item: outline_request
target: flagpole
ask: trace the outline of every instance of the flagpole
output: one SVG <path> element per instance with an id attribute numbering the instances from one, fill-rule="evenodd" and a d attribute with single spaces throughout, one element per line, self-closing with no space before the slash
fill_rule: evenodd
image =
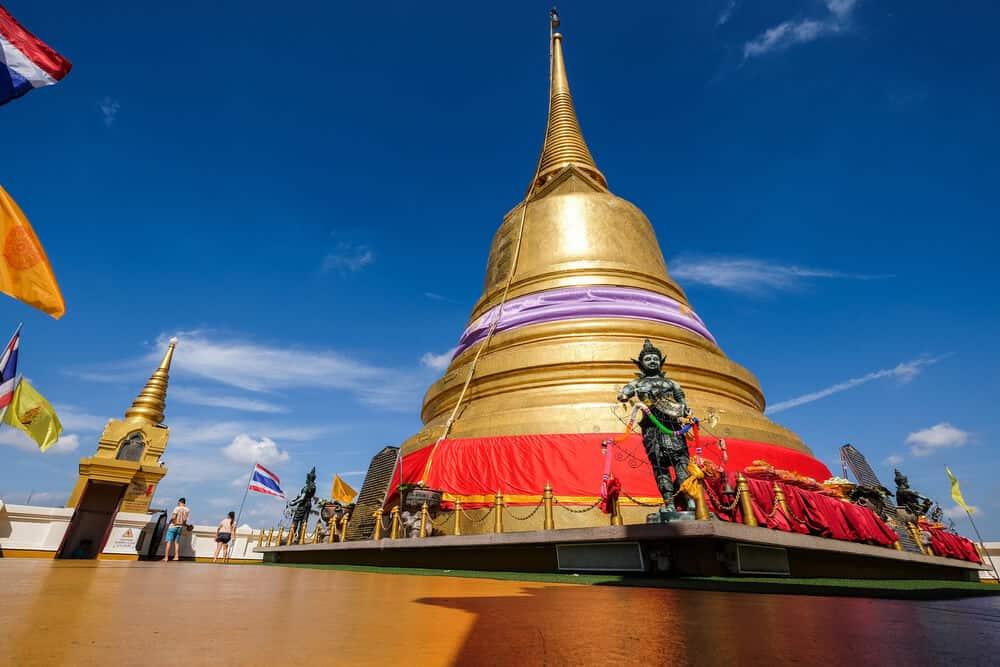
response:
<path id="1" fill-rule="evenodd" d="M 255 463 L 248 478 L 243 497 L 237 515 L 236 523 L 234 527 L 234 531 L 233 536 L 234 536 L 232 548 L 227 550 L 227 556 L 225 560 L 228 561 L 231 553 L 235 548 L 238 537 L 239 523 L 247 496 L 249 489 L 249 485 L 253 476 L 253 472 L 256 468 L 256 463 Z M 252 537 L 252 530 L 251 535 L 248 539 L 249 541 Z"/>
<path id="2" fill-rule="evenodd" d="M 983 557 L 988 559 L 999 584 L 1000 582 L 1000 574 L 998 574 L 996 565 L 992 558 L 988 553 L 981 535 L 976 525 L 973 520 L 971 511 L 966 510 L 967 515 L 983 550 Z"/>

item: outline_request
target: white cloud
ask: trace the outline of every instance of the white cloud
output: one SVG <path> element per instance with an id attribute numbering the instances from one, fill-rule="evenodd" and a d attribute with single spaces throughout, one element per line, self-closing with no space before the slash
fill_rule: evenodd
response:
<path id="1" fill-rule="evenodd" d="M 439 371 L 444 371 L 449 365 L 456 348 L 453 348 L 441 354 L 435 354 L 428 352 L 421 356 L 420 362 L 424 366 Z"/>
<path id="2" fill-rule="evenodd" d="M 65 491 L 32 491 L 24 495 L 26 503 L 30 500 L 30 505 L 34 506 L 63 507 L 69 498 L 69 493 Z"/>
<path id="3" fill-rule="evenodd" d="M 926 429 L 909 434 L 905 440 L 905 444 L 910 445 L 910 451 L 913 456 L 922 457 L 928 456 L 940 449 L 961 447 L 969 441 L 970 433 L 957 428 L 947 422 L 943 422 Z"/>
<path id="4" fill-rule="evenodd" d="M 966 517 L 967 515 L 966 511 L 962 508 L 956 505 L 943 509 L 944 516 L 951 519 Z M 981 510 L 979 507 L 970 505 L 970 507 L 977 516 L 981 516 Z"/>
<path id="5" fill-rule="evenodd" d="M 193 375 L 250 391 L 271 392 L 289 388 L 322 388 L 354 392 L 363 404 L 407 412 L 417 409 L 426 383 L 414 373 L 368 365 L 332 351 L 295 349 L 287 347 L 274 347 L 238 339 L 215 338 L 204 332 L 195 331 L 178 333 L 179 342 L 171 371 Z M 160 335 L 156 348 L 148 357 L 146 361 L 159 360 L 171 335 Z M 389 384 L 383 380 L 388 375 L 394 378 Z"/>
<path id="6" fill-rule="evenodd" d="M 114 123 L 120 109 L 120 105 L 119 101 L 108 96 L 96 103 L 102 115 L 104 123 L 107 127 L 111 127 Z"/>
<path id="7" fill-rule="evenodd" d="M 222 395 L 211 393 L 188 387 L 171 387 L 168 394 L 168 398 L 184 403 L 215 407 L 226 408 L 243 411 L 266 413 L 288 413 L 288 408 L 269 401 L 265 401 L 243 397 Z"/>
<path id="8" fill-rule="evenodd" d="M 269 437 L 284 441 L 307 442 L 336 431 L 337 427 L 326 425 L 305 426 L 280 424 L 271 422 L 243 420 L 221 421 L 214 420 L 180 419 L 167 423 L 171 430 L 170 447 L 189 448 L 202 445 L 213 445 L 222 446 L 241 433 L 265 434 Z"/>
<path id="9" fill-rule="evenodd" d="M 939 362 L 940 358 L 923 358 L 898 364 L 895 368 L 880 370 L 830 386 L 826 388 L 773 404 L 767 408 L 766 413 L 770 415 L 824 398 L 834 394 L 852 389 L 875 380 L 887 378 L 894 378 L 903 383 L 908 382 L 918 375 L 927 366 Z"/>
<path id="10" fill-rule="evenodd" d="M 883 462 L 884 465 L 891 466 L 895 466 L 901 464 L 904 460 L 903 456 L 896 454 L 894 454 L 887 457 Z"/>
<path id="11" fill-rule="evenodd" d="M 732 291 L 750 294 L 758 294 L 771 291 L 792 291 L 800 288 L 813 279 L 836 279 L 867 280 L 887 278 L 892 276 L 847 273 L 833 270 L 779 264 L 751 258 L 700 258 L 678 257 L 671 262 L 670 272 L 674 278 L 682 282 L 695 283 Z"/>
<path id="12" fill-rule="evenodd" d="M 849 31 L 853 11 L 857 5 L 857 0 L 826 0 L 825 5 L 828 14 L 820 18 L 810 18 L 785 21 L 766 30 L 744 44 L 743 51 L 744 62 L 748 59 L 786 50 L 795 45 L 808 43 L 825 36 L 838 34 Z"/>
<path id="13" fill-rule="evenodd" d="M 858 0 L 826 0 L 825 3 L 829 11 L 839 18 L 847 18 L 858 4 Z"/>
<path id="14" fill-rule="evenodd" d="M 216 338 L 202 332 L 178 333 L 179 342 L 172 366 L 172 370 L 215 381 L 249 391 L 264 392 L 296 387 L 320 387 L 338 389 L 356 389 L 359 385 L 387 374 L 387 370 L 360 363 L 334 352 L 296 349 L 284 346 L 269 346 L 244 340 Z M 159 360 L 170 336 L 164 334 L 158 338 L 157 348 L 149 358 Z"/>
<path id="15" fill-rule="evenodd" d="M 719 26 L 726 24 L 731 18 L 737 7 L 737 0 L 729 0 L 717 18 L 716 25 Z"/>
<path id="16" fill-rule="evenodd" d="M 256 439 L 245 433 L 236 436 L 230 444 L 223 449 L 224 455 L 233 461 L 250 465 L 257 463 L 264 465 L 270 465 L 287 461 L 289 457 L 288 452 L 280 450 L 274 440 L 267 437 Z"/>
<path id="17" fill-rule="evenodd" d="M 112 417 L 104 417 L 87 413 L 84 409 L 73 406 L 63 404 L 59 404 L 54 406 L 60 422 L 65 430 L 91 432 L 98 432 L 102 431 Z"/>
<path id="18" fill-rule="evenodd" d="M 325 273 L 334 270 L 354 273 L 375 262 L 374 252 L 364 245 L 357 245 L 341 242 L 334 252 L 328 253 L 324 258 L 320 269 Z"/>
<path id="19" fill-rule="evenodd" d="M 41 454 L 65 454 L 74 452 L 78 449 L 80 442 L 78 434 L 64 434 L 45 452 L 41 452 L 37 444 L 24 432 L 18 429 L 4 427 L 0 432 L 0 445 L 7 445 L 23 451 Z"/>

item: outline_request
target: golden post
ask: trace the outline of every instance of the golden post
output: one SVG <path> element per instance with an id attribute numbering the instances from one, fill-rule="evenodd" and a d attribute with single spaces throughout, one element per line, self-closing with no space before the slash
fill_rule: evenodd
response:
<path id="1" fill-rule="evenodd" d="M 783 490 L 777 482 L 775 482 L 773 487 L 774 493 L 774 501 L 781 509 L 785 516 L 790 518 L 790 515 L 787 503 Z"/>
<path id="2" fill-rule="evenodd" d="M 319 541 L 320 530 L 321 518 L 317 519 L 311 541 L 312 544 L 317 544 Z"/>
<path id="3" fill-rule="evenodd" d="M 503 510 L 504 504 L 502 491 L 498 490 L 495 499 L 494 512 L 495 510 L 494 533 L 504 533 L 503 524 Z"/>
<path id="4" fill-rule="evenodd" d="M 547 483 L 543 493 L 544 517 L 543 530 L 551 530 L 555 529 L 553 511 L 553 491 L 550 483 Z"/>
<path id="5" fill-rule="evenodd" d="M 282 539 L 284 530 L 284 526 L 279 526 L 276 543 L 277 546 L 282 546 Z"/>
<path id="6" fill-rule="evenodd" d="M 419 538 L 426 538 L 428 533 L 427 528 L 429 521 L 429 510 L 427 502 L 424 502 L 421 509 L 420 518 L 420 523 Z"/>
<path id="7" fill-rule="evenodd" d="M 454 505 L 454 511 L 455 521 L 453 535 L 461 535 L 461 526 L 460 526 L 462 510 L 461 505 L 461 499 L 456 498 Z"/>
<path id="8" fill-rule="evenodd" d="M 346 535 L 349 518 L 349 516 L 346 512 L 342 517 L 340 523 L 340 542 L 344 542 L 348 540 Z"/>
<path id="9" fill-rule="evenodd" d="M 375 521 L 373 540 L 378 541 L 382 539 L 383 526 L 382 525 L 382 520 L 384 512 L 382 508 L 378 508 L 373 514 Z"/>
<path id="10" fill-rule="evenodd" d="M 336 540 L 336 521 L 335 517 L 331 517 L 327 523 L 328 532 L 327 539 L 327 543 L 334 543 Z"/>
<path id="11" fill-rule="evenodd" d="M 737 477 L 737 488 L 740 498 L 741 511 L 744 525 L 754 527 L 759 526 L 754 511 L 748 483 L 746 477 L 740 472 Z"/>
<path id="12" fill-rule="evenodd" d="M 615 526 L 619 526 L 623 525 L 623 520 L 620 509 L 620 501 L 617 496 L 612 499 L 611 525 Z"/>
<path id="13" fill-rule="evenodd" d="M 400 536 L 400 509 L 398 505 L 391 509 L 391 515 L 392 521 L 391 526 L 390 539 L 398 539 Z"/>
<path id="14" fill-rule="evenodd" d="M 307 521 L 303 521 L 300 527 L 298 539 L 298 544 L 304 544 L 306 540 L 307 525 Z"/>
<path id="15" fill-rule="evenodd" d="M 705 501 L 704 480 L 698 480 L 696 487 L 696 492 L 694 493 L 695 511 L 697 520 L 710 520 L 710 515 Z"/>
<path id="16" fill-rule="evenodd" d="M 272 526 L 268 531 L 266 540 L 266 544 L 267 548 L 272 546 L 272 541 L 274 534 L 274 529 Z"/>

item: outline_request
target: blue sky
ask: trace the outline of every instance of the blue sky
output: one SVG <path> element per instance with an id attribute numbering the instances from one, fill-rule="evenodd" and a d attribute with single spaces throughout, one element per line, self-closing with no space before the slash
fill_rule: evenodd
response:
<path id="1" fill-rule="evenodd" d="M 76 477 L 77 459 L 92 452 L 106 418 L 121 416 L 152 370 L 168 337 L 180 336 L 166 411 L 173 435 L 164 458 L 170 470 L 154 504 L 187 494 L 197 522 L 212 522 L 240 502 L 240 479 L 256 455 L 267 461 L 293 492 L 313 464 L 325 489 L 336 471 L 358 485 L 372 453 L 417 431 L 422 393 L 441 372 L 436 359 L 455 345 L 482 285 L 489 243 L 504 214 L 524 195 L 542 141 L 547 97 L 547 4 L 380 3 L 376 10 L 326 3 L 186 2 L 131 7 L 107 0 L 86 3 L 4 0 L 12 14 L 75 63 L 66 80 L 0 108 L 0 181 L 30 217 L 60 280 L 69 312 L 58 322 L 7 298 L 0 300 L 0 322 L 25 322 L 20 370 L 58 407 L 66 427 L 63 443 L 42 456 L 11 432 L 0 434 L 0 496 L 9 502 L 64 503 Z M 945 462 L 957 473 L 989 539 L 1000 539 L 1000 465 L 991 441 L 1000 424 L 992 399 L 1000 393 L 995 272 L 1000 78 L 993 34 L 1000 12 L 986 3 L 827 0 L 693 1 L 672 3 L 575 2 L 561 6 L 567 64 L 584 135 L 613 192 L 639 205 L 654 224 L 669 268 L 729 356 L 758 375 L 777 421 L 795 430 L 836 473 L 837 447 L 851 441 L 872 460 L 887 483 L 898 460 L 915 489 L 946 502 Z M 251 523 L 272 522 L 282 503 L 259 497 L 249 502 Z"/>

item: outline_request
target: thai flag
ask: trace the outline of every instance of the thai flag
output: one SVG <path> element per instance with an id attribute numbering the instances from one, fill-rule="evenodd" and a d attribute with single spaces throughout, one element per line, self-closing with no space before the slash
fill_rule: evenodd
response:
<path id="1" fill-rule="evenodd" d="M 0 416 L 5 411 L 12 399 L 16 384 L 17 366 L 21 326 L 20 324 L 0 357 Z"/>
<path id="2" fill-rule="evenodd" d="M 0 4 L 0 106 L 36 88 L 53 85 L 66 76 L 72 67 L 71 63 L 20 25 L 4 7 Z"/>
<path id="3" fill-rule="evenodd" d="M 259 464 L 256 464 L 250 479 L 248 489 L 256 492 L 274 496 L 285 499 L 285 495 L 280 486 L 280 480 L 276 475 Z"/>

